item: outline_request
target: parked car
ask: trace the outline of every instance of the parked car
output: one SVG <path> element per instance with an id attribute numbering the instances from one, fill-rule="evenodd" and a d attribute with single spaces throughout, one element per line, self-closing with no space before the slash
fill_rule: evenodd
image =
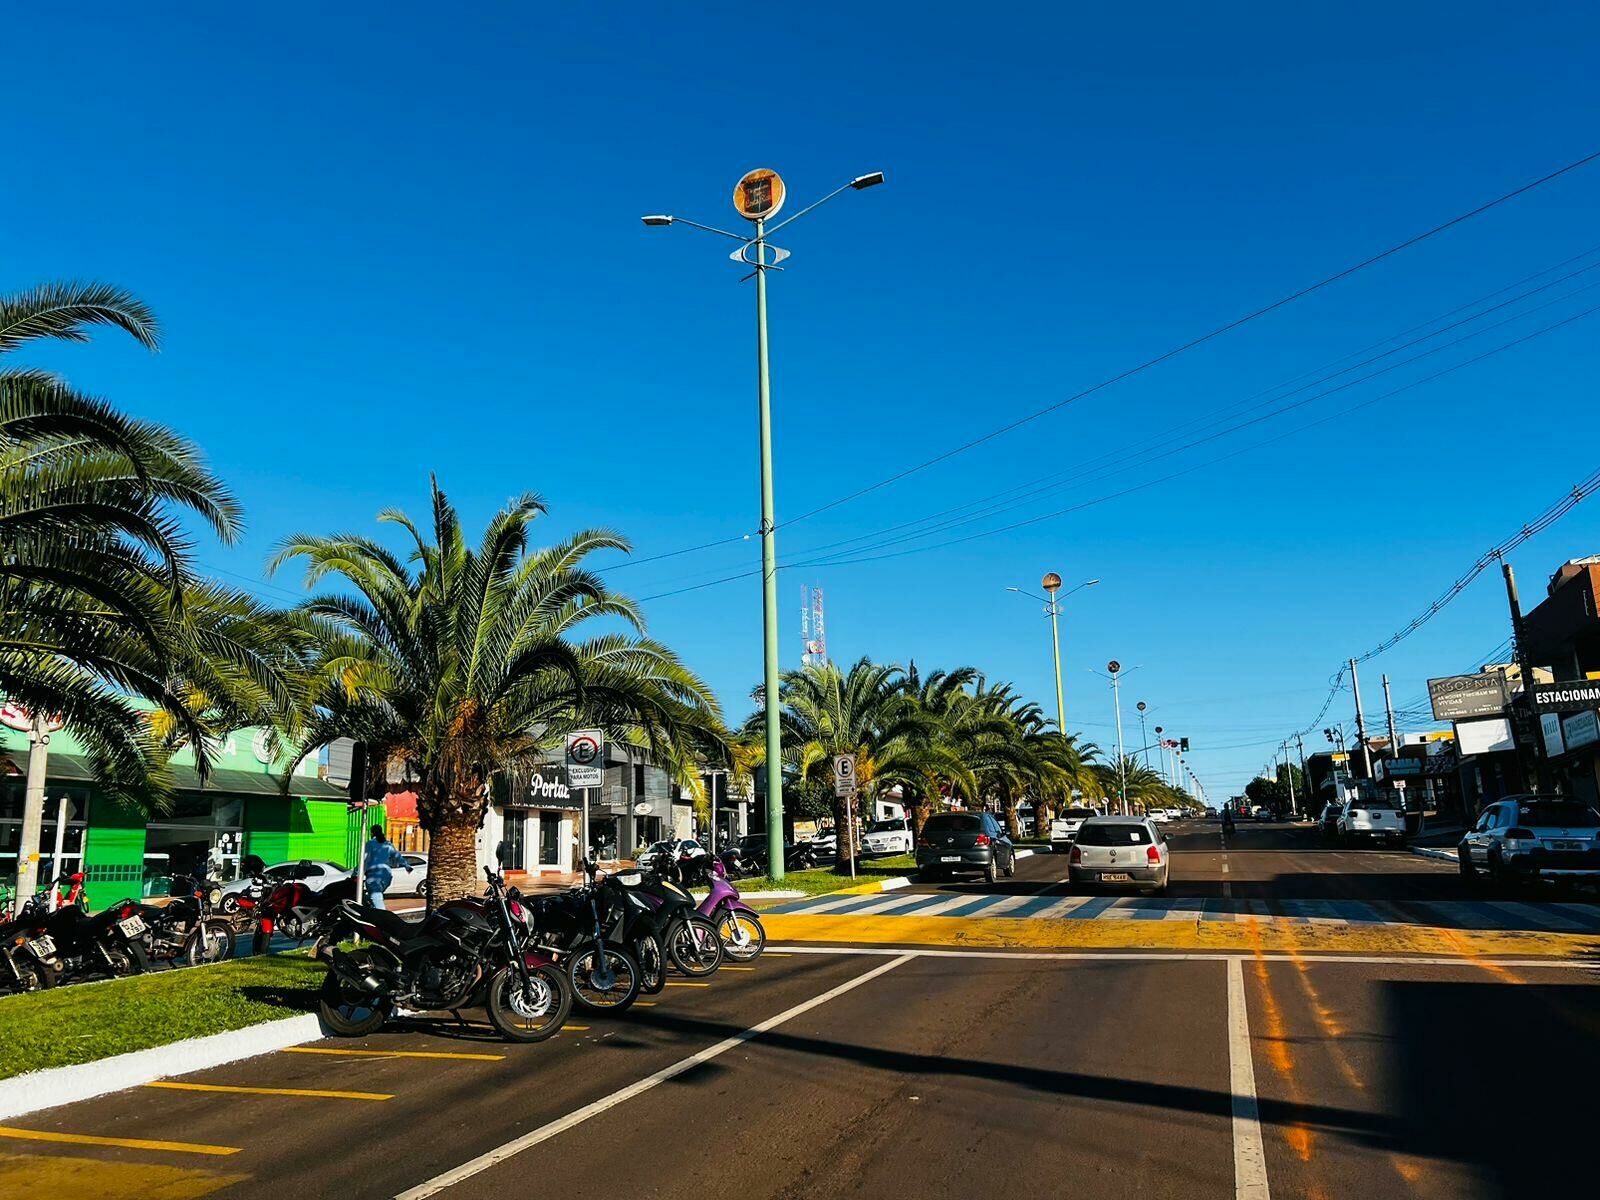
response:
<path id="1" fill-rule="evenodd" d="M 424 895 L 426 890 L 428 874 L 428 860 L 426 855 L 413 853 L 404 853 L 405 866 L 392 868 L 392 880 L 389 890 L 389 894 L 402 895 Z"/>
<path id="2" fill-rule="evenodd" d="M 818 831 L 808 842 L 818 857 L 830 857 L 836 855 L 837 849 L 837 836 L 833 830 Z"/>
<path id="3" fill-rule="evenodd" d="M 1340 841 L 1348 843 L 1362 840 L 1400 844 L 1405 839 L 1406 825 L 1403 812 L 1386 799 L 1353 799 L 1347 801 L 1337 820 L 1337 835 Z"/>
<path id="4" fill-rule="evenodd" d="M 1118 885 L 1138 888 L 1154 895 L 1166 891 L 1170 868 L 1168 844 L 1160 828 L 1148 818 L 1105 816 L 1084 821 L 1069 853 L 1069 878 L 1072 883 L 1091 885 Z"/>
<path id="5" fill-rule="evenodd" d="M 309 890 L 319 891 L 331 883 L 351 878 L 354 873 L 330 861 L 303 859 L 278 863 L 266 867 L 263 873 L 270 884 L 289 882 L 303 882 Z M 225 912 L 232 913 L 238 909 L 238 897 L 251 889 L 252 879 L 245 877 L 226 884 L 222 889 L 220 907 Z"/>
<path id="6" fill-rule="evenodd" d="M 1059 817 L 1052 819 L 1050 835 L 1052 852 L 1063 853 L 1068 851 L 1073 840 L 1084 821 L 1096 815 L 1093 809 L 1086 807 L 1074 807 L 1066 809 Z"/>
<path id="7" fill-rule="evenodd" d="M 1338 801 L 1330 801 L 1323 808 L 1318 819 L 1318 827 L 1321 834 L 1330 840 L 1337 836 L 1338 829 L 1338 820 L 1342 810 L 1342 804 Z"/>
<path id="8" fill-rule="evenodd" d="M 1494 883 L 1541 880 L 1600 882 L 1600 812 L 1579 800 L 1561 796 L 1528 794 L 1509 797 L 1486 807 L 1458 846 L 1459 872 L 1470 882 L 1484 880 Z"/>
<path id="9" fill-rule="evenodd" d="M 913 847 L 913 838 L 909 821 L 903 817 L 872 822 L 867 826 L 863 841 L 864 852 L 868 855 L 889 855 L 910 853 Z"/>
<path id="10" fill-rule="evenodd" d="M 990 812 L 936 813 L 925 822 L 918 841 L 916 853 L 920 879 L 931 880 L 959 873 L 981 872 L 989 884 L 1015 873 L 1015 850 L 1004 828 Z"/>

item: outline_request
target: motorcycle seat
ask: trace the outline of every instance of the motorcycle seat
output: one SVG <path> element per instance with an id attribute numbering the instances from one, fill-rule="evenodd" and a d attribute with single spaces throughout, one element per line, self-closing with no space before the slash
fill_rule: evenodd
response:
<path id="1" fill-rule="evenodd" d="M 409 940 L 418 934 L 420 927 L 397 912 L 366 906 L 356 906 L 361 918 L 397 940 Z"/>

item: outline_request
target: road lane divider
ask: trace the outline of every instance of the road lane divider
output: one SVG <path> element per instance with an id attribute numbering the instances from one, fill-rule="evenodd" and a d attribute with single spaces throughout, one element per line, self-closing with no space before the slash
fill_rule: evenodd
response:
<path id="1" fill-rule="evenodd" d="M 1255 1079 L 1242 962 L 1241 958 L 1231 958 L 1227 965 L 1228 1036 L 1235 1187 L 1235 1200 L 1269 1200 L 1270 1195 Z"/>
<path id="2" fill-rule="evenodd" d="M 506 1143 L 501 1146 L 398 1194 L 394 1200 L 426 1200 L 491 1168 L 531 1148 L 541 1144 L 668 1081 L 698 1067 L 913 960 L 915 955 L 900 955 L 732 1036 L 720 1041 L 669 1066 Z"/>
<path id="3" fill-rule="evenodd" d="M 0 1138 L 75 1145 L 107 1147 L 214 1156 L 227 1156 L 240 1153 L 242 1148 L 207 1144 L 145 1139 L 110 1137 L 0 1126 Z"/>
<path id="4" fill-rule="evenodd" d="M 284 1053 L 356 1057 L 395 1058 L 483 1061 L 499 1062 L 505 1059 L 506 1055 L 481 1053 L 358 1049 L 326 1047 L 297 1046 L 284 1048 Z"/>
<path id="5" fill-rule="evenodd" d="M 180 1081 L 155 1081 L 144 1084 L 146 1088 L 194 1092 L 338 1099 L 379 1102 L 393 1099 L 393 1095 L 373 1092 L 214 1084 Z"/>

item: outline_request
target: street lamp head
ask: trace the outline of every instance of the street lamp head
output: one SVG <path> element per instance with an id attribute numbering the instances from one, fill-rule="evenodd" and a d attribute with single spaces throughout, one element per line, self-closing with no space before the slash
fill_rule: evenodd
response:
<path id="1" fill-rule="evenodd" d="M 851 181 L 850 187 L 860 190 L 881 184 L 886 180 L 883 172 L 879 171 L 860 176 Z"/>
<path id="2" fill-rule="evenodd" d="M 1141 713 L 1147 711 L 1147 702 L 1139 701 L 1136 706 L 1137 710 Z"/>
<path id="3" fill-rule="evenodd" d="M 673 224 L 674 218 L 669 215 L 647 215 L 642 218 L 643 223 L 648 226 L 667 226 Z"/>
<path id="4" fill-rule="evenodd" d="M 1054 572 L 1048 572 L 1043 577 L 1041 581 L 1041 586 L 1048 592 L 1053 593 L 1061 588 L 1063 582 L 1061 576 Z"/>
<path id="5" fill-rule="evenodd" d="M 1010 592 L 1021 592 L 1020 588 L 1013 586 L 1008 586 L 1004 589 Z"/>
<path id="6" fill-rule="evenodd" d="M 1093 579 L 1085 582 L 1084 587 L 1097 585 L 1101 581 L 1098 579 Z"/>

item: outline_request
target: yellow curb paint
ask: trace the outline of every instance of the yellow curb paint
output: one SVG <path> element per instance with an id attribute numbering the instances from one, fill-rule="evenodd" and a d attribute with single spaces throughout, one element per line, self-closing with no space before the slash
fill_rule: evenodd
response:
<path id="1" fill-rule="evenodd" d="M 62 1195 L 80 1197 L 145 1197 L 151 1200 L 196 1200 L 251 1178 L 244 1174 L 221 1174 L 206 1170 L 152 1163 L 125 1162 L 57 1154 L 45 1155 L 0 1155 L 0 1177 L 5 1179 L 8 1195 L 25 1196 Z"/>
<path id="2" fill-rule="evenodd" d="M 391 1094 L 351 1091 L 244 1086 L 171 1081 L 157 1081 L 144 1084 L 146 1088 L 217 1093 L 282 1096 L 358 1100 L 363 1101 L 386 1101 L 393 1098 Z"/>
<path id="3" fill-rule="evenodd" d="M 708 983 L 698 982 L 669 982 L 664 985 L 669 988 L 706 988 L 712 985 Z"/>
<path id="4" fill-rule="evenodd" d="M 1593 958 L 1600 953 L 1600 936 L 1533 932 L 1451 930 L 1422 926 L 1324 926 L 1300 924 L 1268 917 L 1236 922 L 1054 920 L 942 917 L 851 916 L 782 914 L 765 918 L 769 938 L 778 941 L 1028 949 L 1160 949 L 1221 952 L 1292 951 L 1312 953 L 1414 954 L 1447 957 L 1478 955 L 1521 957 Z"/>
<path id="5" fill-rule="evenodd" d="M 636 1002 L 633 1007 L 653 1007 L 657 1006 L 657 1002 Z"/>
<path id="6" fill-rule="evenodd" d="M 305 1054 L 389 1058 L 433 1059 L 483 1061 L 503 1061 L 506 1056 L 493 1054 L 389 1050 L 372 1050 L 314 1047 L 287 1047 L 281 1052 Z"/>
<path id="7" fill-rule="evenodd" d="M 745 972 L 754 971 L 758 968 L 750 966 L 720 966 L 719 971 L 741 971 Z"/>
<path id="8" fill-rule="evenodd" d="M 562 1026 L 562 1031 L 579 1031 L 577 1032 L 589 1031 L 591 1027 L 578 1025 L 567 1024 Z"/>
<path id="9" fill-rule="evenodd" d="M 24 1129 L 0 1126 L 0 1137 L 43 1142 L 174 1152 L 213 1156 L 226 1156 L 239 1153 L 242 1148 L 214 1145 L 142 1139 L 120 1138 Z"/>

